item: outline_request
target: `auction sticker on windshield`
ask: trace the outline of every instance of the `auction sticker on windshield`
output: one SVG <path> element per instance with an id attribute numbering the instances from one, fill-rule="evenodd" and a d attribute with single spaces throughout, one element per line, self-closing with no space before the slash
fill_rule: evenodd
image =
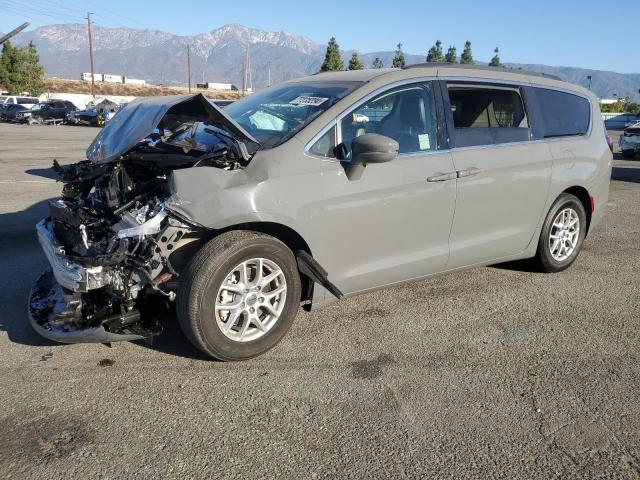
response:
<path id="1" fill-rule="evenodd" d="M 289 102 L 290 104 L 303 105 L 309 105 L 316 106 L 320 105 L 329 99 L 324 97 L 302 96 L 298 96 L 298 97 L 294 99 Z"/>

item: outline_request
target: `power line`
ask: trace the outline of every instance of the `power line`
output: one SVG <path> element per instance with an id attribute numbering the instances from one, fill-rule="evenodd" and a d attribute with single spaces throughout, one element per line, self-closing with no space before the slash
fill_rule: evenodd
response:
<path id="1" fill-rule="evenodd" d="M 103 17 L 117 18 L 119 22 L 121 19 L 125 21 L 130 25 L 137 26 L 142 26 L 145 28 L 151 28 L 147 25 L 141 23 L 139 18 L 135 19 L 109 9 L 105 7 L 102 3 L 91 0 L 83 0 L 87 3 L 91 4 L 96 12 L 102 12 L 98 13 Z"/>
<path id="2" fill-rule="evenodd" d="M 50 22 L 52 21 L 47 19 L 52 19 L 58 22 L 68 23 L 71 21 L 77 23 L 80 17 L 61 14 L 49 13 L 43 11 L 40 8 L 34 7 L 29 4 L 23 3 L 17 0 L 2 0 L 7 9 L 13 10 L 13 13 L 20 15 L 25 15 L 35 16 L 46 20 L 42 23 Z"/>

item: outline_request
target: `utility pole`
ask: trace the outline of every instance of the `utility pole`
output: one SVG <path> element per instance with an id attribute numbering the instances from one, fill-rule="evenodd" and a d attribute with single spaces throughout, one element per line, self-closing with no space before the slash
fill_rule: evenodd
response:
<path id="1" fill-rule="evenodd" d="M 188 93 L 191 93 L 191 67 L 190 50 L 190 46 L 191 45 L 187 44 L 187 53 L 188 73 Z"/>
<path id="2" fill-rule="evenodd" d="M 270 62 L 268 65 L 268 87 L 272 86 L 271 85 L 271 77 Z"/>
<path id="3" fill-rule="evenodd" d="M 0 45 L 2 44 L 23 30 L 29 26 L 31 24 L 28 22 L 24 23 L 7 34 L 1 37 L 0 38 Z"/>
<path id="4" fill-rule="evenodd" d="M 592 76 L 590 75 L 588 76 L 587 77 L 587 78 L 589 81 L 588 89 L 591 90 Z"/>
<path id="5" fill-rule="evenodd" d="M 243 65 L 243 69 L 242 88 L 242 94 L 243 98 L 245 96 L 246 88 L 247 71 L 248 55 L 248 48 L 247 46 L 245 61 Z"/>
<path id="6" fill-rule="evenodd" d="M 250 44 L 248 44 L 247 47 L 247 62 L 248 82 L 248 89 L 253 90 L 252 79 L 251 67 L 250 60 L 249 52 Z"/>
<path id="7" fill-rule="evenodd" d="M 91 78 L 91 94 L 94 100 L 95 99 L 94 65 L 93 52 L 92 41 L 91 18 L 91 13 L 87 12 L 88 37 L 89 45 L 90 66 Z"/>

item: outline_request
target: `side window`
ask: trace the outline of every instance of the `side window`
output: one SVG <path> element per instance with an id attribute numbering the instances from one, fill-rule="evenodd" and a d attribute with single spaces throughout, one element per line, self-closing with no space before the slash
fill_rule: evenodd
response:
<path id="1" fill-rule="evenodd" d="M 395 139 L 399 144 L 399 153 L 410 153 L 435 150 L 437 146 L 437 124 L 433 88 L 430 82 L 416 84 L 412 84 L 394 88 L 375 97 L 346 115 L 340 122 L 343 150 L 348 158 L 350 154 L 352 140 L 356 137 L 366 133 L 376 133 Z"/>
<path id="2" fill-rule="evenodd" d="M 448 89 L 454 125 L 455 141 L 455 146 L 459 147 L 517 142 L 529 140 L 529 125 L 522 99 L 517 89 L 507 88 L 497 88 L 474 86 L 465 86 L 449 85 Z"/>
<path id="3" fill-rule="evenodd" d="M 318 139 L 309 150 L 312 154 L 329 158 L 335 158 L 336 156 L 335 152 L 336 142 L 335 138 L 336 132 L 335 126 L 334 126 Z"/>
<path id="4" fill-rule="evenodd" d="M 588 100 L 583 97 L 567 93 L 549 89 L 534 87 L 535 93 L 540 108 L 543 125 L 542 128 L 544 138 L 549 138 L 562 136 L 583 135 L 587 133 L 590 122 L 590 108 Z"/>

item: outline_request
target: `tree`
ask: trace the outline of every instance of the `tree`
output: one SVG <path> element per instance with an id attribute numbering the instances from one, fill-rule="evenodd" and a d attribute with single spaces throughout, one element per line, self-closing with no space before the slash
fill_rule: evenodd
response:
<path id="1" fill-rule="evenodd" d="M 344 65 L 342 59 L 340 55 L 339 46 L 336 41 L 335 37 L 331 37 L 328 43 L 327 47 L 324 61 L 320 69 L 321 72 L 332 71 L 344 70 Z"/>
<path id="2" fill-rule="evenodd" d="M 445 61 L 442 48 L 442 42 L 439 40 L 437 40 L 434 46 L 431 47 L 427 54 L 426 61 L 431 62 L 441 63 Z"/>
<path id="3" fill-rule="evenodd" d="M 44 74 L 42 65 L 40 65 L 37 50 L 33 42 L 31 42 L 23 50 L 22 73 L 23 77 L 22 79 L 24 91 L 28 91 L 33 96 L 38 96 L 43 93 L 45 89 L 44 84 Z"/>
<path id="4" fill-rule="evenodd" d="M 405 60 L 404 55 L 402 49 L 402 43 L 398 43 L 397 45 L 397 49 L 396 49 L 392 64 L 394 68 L 401 68 L 405 66 Z"/>
<path id="5" fill-rule="evenodd" d="M 44 91 L 44 80 L 43 69 L 39 62 L 39 57 L 35 46 L 32 42 L 25 48 L 14 47 L 10 42 L 6 42 L 3 46 L 2 53 L 0 57 L 0 82 L 9 93 L 13 95 L 18 95 L 25 91 L 29 92 L 31 95 L 38 96 Z"/>
<path id="6" fill-rule="evenodd" d="M 373 62 L 372 64 L 372 68 L 377 69 L 384 68 L 384 65 L 382 60 L 378 57 L 376 57 Z"/>
<path id="7" fill-rule="evenodd" d="M 454 64 L 458 63 L 457 52 L 457 50 L 455 46 L 450 46 L 445 56 L 445 62 Z"/>
<path id="8" fill-rule="evenodd" d="M 19 48 L 14 47 L 9 40 L 3 44 L 2 53 L 0 57 L 0 84 L 11 94 L 17 94 L 21 93 L 19 80 L 20 68 L 20 53 Z"/>
<path id="9" fill-rule="evenodd" d="M 460 63 L 470 65 L 474 64 L 473 55 L 472 56 L 471 42 L 466 40 L 463 52 L 460 59 Z"/>
<path id="10" fill-rule="evenodd" d="M 640 113 L 640 104 L 619 100 L 614 103 L 608 104 L 600 104 L 601 112 L 606 113 L 627 113 L 636 114 Z"/>
<path id="11" fill-rule="evenodd" d="M 364 69 L 364 65 L 363 64 L 359 58 L 358 53 L 354 52 L 348 64 L 348 70 L 360 70 Z"/>
<path id="12" fill-rule="evenodd" d="M 503 67 L 503 65 L 500 60 L 499 55 L 499 49 L 497 46 L 494 51 L 494 56 L 491 60 L 489 64 L 490 66 L 497 67 Z"/>

